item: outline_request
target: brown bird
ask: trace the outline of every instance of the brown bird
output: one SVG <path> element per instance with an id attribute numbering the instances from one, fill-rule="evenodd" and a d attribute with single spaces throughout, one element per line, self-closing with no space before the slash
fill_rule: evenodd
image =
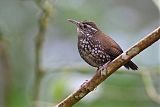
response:
<path id="1" fill-rule="evenodd" d="M 115 59 L 118 56 L 123 53 L 123 51 L 119 45 L 110 37 L 106 35 L 98 28 L 94 22 L 88 21 L 82 21 L 82 22 L 69 19 L 67 20 L 77 26 L 78 40 L 78 49 L 81 57 L 90 65 L 94 67 L 97 67 L 98 69 L 106 63 L 108 63 Z M 128 69 L 137 70 L 138 68 L 136 64 L 134 64 L 131 60 L 125 64 L 124 67 Z"/>

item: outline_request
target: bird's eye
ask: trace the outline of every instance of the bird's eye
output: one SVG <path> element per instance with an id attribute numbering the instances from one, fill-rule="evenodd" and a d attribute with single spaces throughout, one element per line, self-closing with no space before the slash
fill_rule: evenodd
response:
<path id="1" fill-rule="evenodd" d="M 82 27 L 87 28 L 87 25 L 83 24 L 85 25 Z"/>

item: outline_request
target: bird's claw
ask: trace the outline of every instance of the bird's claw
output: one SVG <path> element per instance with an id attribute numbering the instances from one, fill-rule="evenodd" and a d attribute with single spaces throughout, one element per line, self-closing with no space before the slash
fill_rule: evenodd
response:
<path id="1" fill-rule="evenodd" d="M 110 62 L 111 61 L 108 62 L 102 66 L 101 66 L 97 69 L 97 73 L 101 76 L 106 75 L 106 68 Z"/>
<path id="2" fill-rule="evenodd" d="M 104 66 L 100 66 L 97 70 L 98 75 L 102 76 L 103 75 L 105 71 L 103 70 L 105 70 L 105 66 L 103 65 Z"/>

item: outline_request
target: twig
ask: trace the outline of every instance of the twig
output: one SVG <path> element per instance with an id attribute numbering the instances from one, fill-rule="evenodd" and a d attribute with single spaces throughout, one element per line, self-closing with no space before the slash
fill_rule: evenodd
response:
<path id="1" fill-rule="evenodd" d="M 5 40 L 1 37 L 2 36 L 0 31 L 0 65 L 1 63 L 2 65 L 1 64 L 2 69 L 1 67 L 2 72 L 2 76 L 4 74 L 3 78 L 4 76 L 4 100 L 5 98 L 4 106 L 9 106 L 7 104 L 9 103 L 7 102 L 9 98 L 10 89 L 11 85 L 11 77 L 10 64 L 10 60 L 7 48 L 7 44 Z"/>
<path id="2" fill-rule="evenodd" d="M 113 73 L 119 68 L 132 58 L 138 54 L 146 48 L 153 44 L 155 42 L 159 40 L 160 38 L 160 27 L 159 27 L 153 31 L 144 38 L 138 42 L 133 46 L 125 52 L 123 53 L 110 63 L 105 67 L 107 69 L 103 71 L 101 77 L 100 75 L 96 73 L 90 80 L 76 91 L 71 94 L 65 99 L 55 106 L 56 107 L 70 107 L 76 103 L 80 100 L 90 92 L 92 91 L 101 83 Z"/>
<path id="3" fill-rule="evenodd" d="M 140 72 L 143 80 L 146 91 L 149 97 L 154 101 L 159 104 L 160 104 L 160 95 L 159 95 L 154 87 L 153 82 L 152 84 L 152 79 L 150 75 L 149 71 L 145 70 L 145 71 Z"/>
<path id="4" fill-rule="evenodd" d="M 48 0 L 39 0 L 37 2 L 39 1 L 39 4 L 37 4 L 42 10 L 42 11 L 39 21 L 39 29 L 38 33 L 36 37 L 35 45 L 36 55 L 36 69 L 37 67 L 38 71 L 41 71 L 41 60 L 42 56 L 41 53 L 42 55 L 42 50 L 45 39 L 46 28 L 47 30 L 49 20 L 52 13 L 53 8 L 52 7 L 51 2 L 50 4 Z"/>

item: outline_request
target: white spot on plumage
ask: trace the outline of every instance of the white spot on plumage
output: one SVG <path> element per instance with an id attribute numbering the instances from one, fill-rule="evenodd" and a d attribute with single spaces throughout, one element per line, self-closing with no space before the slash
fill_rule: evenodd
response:
<path id="1" fill-rule="evenodd" d="M 98 53 L 101 53 L 100 49 L 99 51 L 98 49 Z"/>
<path id="2" fill-rule="evenodd" d="M 101 59 L 103 55 L 101 53 L 100 55 Z"/>
<path id="3" fill-rule="evenodd" d="M 81 43 L 83 40 L 84 39 L 80 39 Z"/>
<path id="4" fill-rule="evenodd" d="M 85 39 L 84 39 L 82 43 L 85 43 Z"/>
<path id="5" fill-rule="evenodd" d="M 92 49 L 92 53 L 93 52 L 96 50 Z"/>

